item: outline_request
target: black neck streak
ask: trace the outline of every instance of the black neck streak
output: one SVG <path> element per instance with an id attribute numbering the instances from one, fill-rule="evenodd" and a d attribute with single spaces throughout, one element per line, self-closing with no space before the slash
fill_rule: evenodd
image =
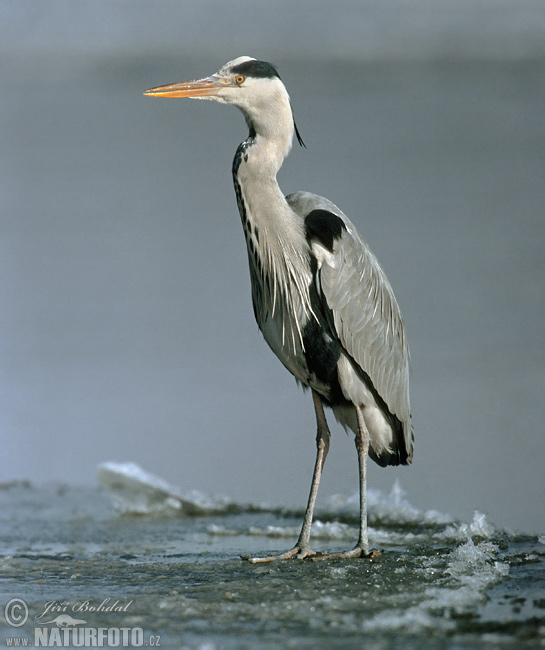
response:
<path id="1" fill-rule="evenodd" d="M 271 292 L 272 290 L 271 279 L 266 272 L 259 251 L 259 245 L 260 233 L 257 225 L 253 221 L 245 203 L 241 185 L 238 176 L 239 169 L 241 164 L 248 161 L 248 155 L 247 151 L 255 142 L 255 131 L 250 124 L 250 133 L 248 138 L 238 146 L 234 159 L 232 168 L 234 187 L 248 252 L 253 298 L 254 313 L 258 322 L 260 322 L 256 311 L 256 305 L 263 305 L 262 287 L 266 284 Z"/>

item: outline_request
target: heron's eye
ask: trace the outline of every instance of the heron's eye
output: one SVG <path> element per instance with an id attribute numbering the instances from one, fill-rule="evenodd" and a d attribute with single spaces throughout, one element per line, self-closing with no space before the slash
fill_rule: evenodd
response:
<path id="1" fill-rule="evenodd" d="M 238 75 L 235 79 L 235 81 L 237 85 L 241 85 L 245 80 L 245 77 L 242 75 Z"/>

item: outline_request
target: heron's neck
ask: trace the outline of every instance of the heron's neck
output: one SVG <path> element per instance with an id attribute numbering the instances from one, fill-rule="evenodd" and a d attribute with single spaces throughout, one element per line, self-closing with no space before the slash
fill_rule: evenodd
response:
<path id="1" fill-rule="evenodd" d="M 293 132 L 293 120 L 288 128 L 267 133 L 256 131 L 250 124 L 250 136 L 238 147 L 233 163 L 233 177 L 238 205 L 248 245 L 253 241 L 257 251 L 265 260 L 272 255 L 277 260 L 289 254 L 291 250 L 297 250 L 302 248 L 298 245 L 304 237 L 303 225 L 300 219 L 289 206 L 278 184 L 276 175 L 291 147 Z"/>
<path id="2" fill-rule="evenodd" d="M 239 145 L 233 163 L 233 178 L 242 219 L 248 218 L 262 227 L 269 225 L 272 229 L 289 230 L 292 213 L 279 187 L 276 176 L 286 155 L 291 147 L 291 142 L 278 142 L 260 135 L 251 130 L 248 139 Z"/>
<path id="3" fill-rule="evenodd" d="M 274 313 L 277 307 L 296 301 L 300 307 L 291 306 L 292 313 L 307 311 L 310 307 L 308 295 L 309 276 L 307 249 L 303 221 L 289 206 L 277 182 L 276 175 L 285 157 L 290 150 L 293 133 L 293 119 L 286 133 L 267 136 L 250 128 L 250 136 L 238 147 L 233 163 L 233 176 L 238 205 L 248 248 L 255 311 L 259 321 Z M 290 338 L 296 335 L 292 331 Z"/>

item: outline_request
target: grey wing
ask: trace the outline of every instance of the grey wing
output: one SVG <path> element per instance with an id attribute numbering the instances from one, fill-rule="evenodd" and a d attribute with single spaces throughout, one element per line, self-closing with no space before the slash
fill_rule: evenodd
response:
<path id="1" fill-rule="evenodd" d="M 314 210 L 324 210 L 332 213 L 341 219 L 345 227 L 333 243 L 331 252 L 319 241 L 311 241 L 311 246 L 319 265 L 317 276 L 319 288 L 331 312 L 336 333 L 343 347 L 369 377 L 374 387 L 390 411 L 402 423 L 409 456 L 412 450 L 412 434 L 410 420 L 409 387 L 409 352 L 400 310 L 391 287 L 376 258 L 348 218 L 332 203 L 326 199 L 309 193 L 299 192 L 286 197 L 292 209 L 304 217 Z"/>

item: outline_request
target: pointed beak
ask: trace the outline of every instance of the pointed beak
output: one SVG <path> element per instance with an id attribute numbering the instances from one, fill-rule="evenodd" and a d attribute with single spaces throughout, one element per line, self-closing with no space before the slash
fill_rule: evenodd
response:
<path id="1" fill-rule="evenodd" d="M 212 77 L 209 77 L 201 79 L 165 85 L 146 90 L 143 94 L 147 96 L 168 97 L 208 97 L 217 95 L 222 86 Z"/>

